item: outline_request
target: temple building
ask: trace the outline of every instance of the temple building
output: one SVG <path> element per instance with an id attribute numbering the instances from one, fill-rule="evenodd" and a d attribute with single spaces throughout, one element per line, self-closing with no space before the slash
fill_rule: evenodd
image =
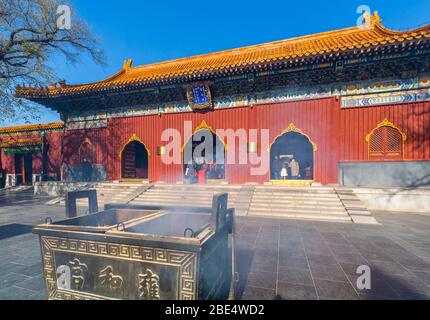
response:
<path id="1" fill-rule="evenodd" d="M 248 138 L 246 152 L 261 157 L 265 154 L 270 160 L 269 170 L 263 174 L 251 174 L 253 164 L 220 162 L 207 178 L 213 182 L 236 183 L 310 184 L 360 186 L 430 186 L 430 25 L 407 31 L 393 31 L 384 27 L 377 12 L 365 16 L 365 25 L 257 45 L 135 67 L 130 59 L 125 61 L 121 70 L 103 81 L 88 84 L 70 85 L 63 81 L 45 88 L 17 87 L 15 95 L 39 103 L 61 114 L 62 123 L 3 128 L 0 133 L 1 163 L 7 185 L 30 183 L 37 179 L 76 181 L 162 181 L 172 183 L 183 182 L 188 169 L 186 159 L 180 163 L 165 163 L 162 159 L 168 143 L 162 136 L 165 129 L 175 129 L 182 137 L 186 136 L 184 122 L 191 123 L 191 134 L 208 133 L 224 148 L 214 148 L 213 155 L 217 156 L 228 151 L 239 154 L 241 146 L 217 134 L 219 129 L 268 131 L 269 143 L 266 147 L 259 136 Z M 198 147 L 194 140 L 183 138 L 181 152 L 188 146 L 193 150 Z"/>

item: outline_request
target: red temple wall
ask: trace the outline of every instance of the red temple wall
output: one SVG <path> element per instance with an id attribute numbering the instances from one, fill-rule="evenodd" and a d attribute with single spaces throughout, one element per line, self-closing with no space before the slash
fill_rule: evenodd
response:
<path id="1" fill-rule="evenodd" d="M 1 150 L 1 166 L 4 171 L 6 171 L 6 173 L 11 174 L 15 173 L 14 162 L 14 156 L 9 154 L 4 154 L 3 150 Z"/>
<path id="2" fill-rule="evenodd" d="M 291 123 L 304 132 L 317 146 L 315 157 L 315 181 L 325 184 L 338 183 L 338 161 L 368 161 L 368 145 L 365 138 L 376 126 L 386 118 L 407 134 L 404 160 L 430 160 L 430 102 L 341 109 L 340 100 L 333 98 L 311 100 L 262 105 L 251 107 L 222 109 L 206 113 L 182 113 L 111 119 L 109 125 L 109 142 L 108 163 L 109 179 L 118 180 L 121 176 L 119 152 L 133 134 L 143 141 L 151 153 L 149 160 L 149 180 L 174 182 L 182 179 L 182 165 L 166 165 L 161 162 L 161 157 L 156 155 L 156 147 L 166 144 L 161 142 L 161 135 L 164 128 L 178 129 L 183 137 L 183 121 L 192 121 L 194 130 L 203 120 L 214 129 L 270 129 L 270 144 Z M 231 183 L 257 182 L 262 183 L 269 181 L 269 173 L 262 176 L 250 176 L 251 165 L 234 164 L 226 166 L 226 179 Z M 236 139 L 236 157 L 239 148 Z M 262 149 L 257 153 L 261 155 Z"/>
<path id="3" fill-rule="evenodd" d="M 134 134 L 143 142 L 150 151 L 149 164 L 149 180 L 173 182 L 182 180 L 184 166 L 175 164 L 165 165 L 156 153 L 157 147 L 167 144 L 161 141 L 161 134 L 165 128 L 175 128 L 184 136 L 184 121 L 192 121 L 193 132 L 204 120 L 212 129 L 270 129 L 270 143 L 292 123 L 311 139 L 317 146 L 314 162 L 315 181 L 325 184 L 338 183 L 338 161 L 368 161 L 368 145 L 365 138 L 376 126 L 386 118 L 406 134 L 404 161 L 430 160 L 430 102 L 341 109 L 339 100 L 331 98 L 301 101 L 297 101 L 228 109 L 221 109 L 205 113 L 179 113 L 110 119 L 107 128 L 66 131 L 63 144 L 63 132 L 49 132 L 45 138 L 50 146 L 48 152 L 48 174 L 60 176 L 62 163 L 72 166 L 79 165 L 79 148 L 85 140 L 89 140 L 96 150 L 96 164 L 106 166 L 109 180 L 119 180 L 121 176 L 120 151 Z M 226 179 L 231 183 L 257 182 L 262 183 L 269 181 L 269 172 L 262 176 L 250 176 L 251 165 L 226 165 Z M 14 156 L 2 154 L 1 160 L 2 166 L 9 173 L 14 173 Z M 33 173 L 40 173 L 42 163 L 39 154 L 33 154 Z M 261 147 L 260 137 L 258 155 L 268 151 Z M 236 160 L 239 148 L 236 138 Z"/>
<path id="4" fill-rule="evenodd" d="M 58 132 L 48 132 L 46 135 L 46 144 L 49 146 L 47 152 L 47 175 L 61 177 L 61 167 L 62 155 L 61 148 L 63 140 L 63 131 Z"/>
<path id="5" fill-rule="evenodd" d="M 274 141 L 277 136 L 292 123 L 308 135 L 318 148 L 315 155 L 315 180 L 324 183 L 337 183 L 337 162 L 339 158 L 339 134 L 340 108 L 335 98 L 330 98 L 256 106 L 252 108 L 248 107 L 216 110 L 208 113 L 183 113 L 110 119 L 109 132 L 110 149 L 108 163 L 109 179 L 116 180 L 121 178 L 121 172 L 119 155 L 120 151 L 134 133 L 143 142 L 150 151 L 149 164 L 149 180 L 173 182 L 182 180 L 183 165 L 167 165 L 162 163 L 161 157 L 156 155 L 156 147 L 167 144 L 161 142 L 161 135 L 164 128 L 175 128 L 184 136 L 184 121 L 193 121 L 193 130 L 201 124 L 203 120 L 213 129 L 258 129 L 270 129 L 270 144 Z M 251 164 L 245 165 L 237 164 L 226 166 L 226 179 L 231 183 L 257 182 L 261 183 L 269 181 L 269 172 L 262 176 L 250 176 Z M 239 147 L 236 139 L 236 158 L 238 154 Z M 260 145 L 259 155 L 268 150 L 262 150 Z"/>
<path id="6" fill-rule="evenodd" d="M 61 162 L 61 144 L 62 140 L 63 132 L 47 132 L 45 138 L 46 143 L 49 147 L 47 154 L 47 174 L 52 175 L 59 175 L 59 170 Z M 1 164 L 3 169 L 9 174 L 15 174 L 15 155 L 11 154 L 4 154 L 3 150 L 1 150 Z M 32 153 L 32 169 L 34 174 L 42 174 L 42 152 Z M 40 139 L 40 133 L 30 134 L 24 134 L 14 134 L 12 139 L 27 139 L 31 138 Z"/>
<path id="7" fill-rule="evenodd" d="M 413 103 L 393 105 L 376 106 L 345 109 L 341 110 L 341 145 L 340 160 L 345 161 L 368 161 L 368 144 L 365 138 L 375 127 L 386 118 L 407 135 L 404 147 L 404 160 L 430 160 L 430 102 L 422 102 L 420 103 Z"/>
<path id="8" fill-rule="evenodd" d="M 340 109 L 339 104 L 334 97 L 326 99 L 321 99 L 291 102 L 257 107 L 256 122 L 258 127 L 263 128 L 270 128 L 270 141 L 273 142 L 276 137 L 291 123 L 301 130 L 309 137 L 312 142 L 316 144 L 317 149 L 314 155 L 314 180 L 324 184 L 333 183 L 337 183 L 338 177 L 337 164 L 339 157 L 339 129 Z M 265 177 L 265 181 L 268 181 L 268 177 Z"/>
<path id="9" fill-rule="evenodd" d="M 33 153 L 32 156 L 32 173 L 35 174 L 41 174 L 42 172 L 42 153 L 40 152 L 36 153 Z"/>
<path id="10" fill-rule="evenodd" d="M 66 131 L 64 142 L 62 146 L 62 153 L 64 157 L 64 165 L 76 166 L 80 164 L 80 153 L 79 151 L 84 142 L 88 142 L 95 150 L 95 164 L 100 165 L 107 165 L 108 152 L 111 141 L 107 139 L 107 128 L 100 128 L 96 129 L 90 129 L 72 130 Z"/>

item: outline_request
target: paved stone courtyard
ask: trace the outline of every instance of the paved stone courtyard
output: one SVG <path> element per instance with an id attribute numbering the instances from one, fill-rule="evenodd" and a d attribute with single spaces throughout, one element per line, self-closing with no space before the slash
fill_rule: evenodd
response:
<path id="1" fill-rule="evenodd" d="M 361 225 L 349 223 L 332 223 L 279 219 L 239 218 L 237 225 L 237 258 L 240 277 L 238 288 L 240 299 L 430 299 L 430 216 L 403 214 L 373 213 L 375 217 L 382 225 Z M 40 250 L 37 236 L 31 234 L 31 227 L 42 222 L 48 216 L 55 220 L 64 219 L 64 208 L 57 206 L 48 206 L 44 204 L 50 198 L 33 198 L 31 190 L 13 193 L 0 190 L 0 299 L 46 299 L 41 265 Z M 369 265 L 372 272 L 372 290 L 357 290 L 356 285 L 356 268 L 361 265 Z"/>

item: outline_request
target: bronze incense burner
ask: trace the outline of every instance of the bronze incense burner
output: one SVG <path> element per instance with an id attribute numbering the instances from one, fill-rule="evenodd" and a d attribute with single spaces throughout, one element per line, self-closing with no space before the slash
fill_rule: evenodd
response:
<path id="1" fill-rule="evenodd" d="M 227 209 L 227 194 L 213 196 L 213 208 L 148 207 L 124 205 L 108 206 L 104 211 L 53 223 L 48 219 L 45 223 L 34 228 L 33 232 L 39 235 L 41 247 L 45 280 L 49 299 L 124 299 L 157 300 L 224 299 L 228 297 L 231 281 L 231 265 L 229 257 L 229 234 L 231 233 L 234 216 L 234 209 Z"/>

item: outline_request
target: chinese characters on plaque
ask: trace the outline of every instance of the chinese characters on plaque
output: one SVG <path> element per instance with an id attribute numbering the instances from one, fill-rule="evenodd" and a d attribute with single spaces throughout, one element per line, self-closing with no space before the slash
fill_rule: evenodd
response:
<path id="1" fill-rule="evenodd" d="M 200 83 L 196 83 L 186 86 L 188 102 L 193 110 L 198 110 L 211 109 L 213 108 L 213 104 L 210 89 L 210 82 L 202 82 Z"/>

